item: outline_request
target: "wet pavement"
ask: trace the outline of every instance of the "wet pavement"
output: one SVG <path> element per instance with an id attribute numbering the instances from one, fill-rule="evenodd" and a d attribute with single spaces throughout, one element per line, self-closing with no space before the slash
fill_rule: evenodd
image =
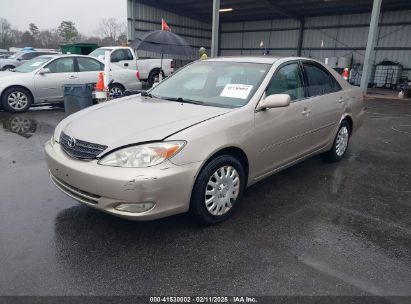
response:
<path id="1" fill-rule="evenodd" d="M 22 115 L 11 115 L 0 111 L 0 295 L 267 295 L 411 295 L 411 101 L 368 100 L 367 113 L 363 128 L 353 137 L 348 154 L 342 162 L 333 164 L 324 163 L 320 157 L 315 157 L 284 171 L 249 188 L 237 211 L 229 221 L 215 227 L 198 227 L 187 213 L 153 222 L 132 222 L 113 217 L 79 204 L 56 189 L 49 180 L 43 154 L 43 145 L 51 137 L 54 127 L 65 115 L 61 110 L 38 108 Z"/>

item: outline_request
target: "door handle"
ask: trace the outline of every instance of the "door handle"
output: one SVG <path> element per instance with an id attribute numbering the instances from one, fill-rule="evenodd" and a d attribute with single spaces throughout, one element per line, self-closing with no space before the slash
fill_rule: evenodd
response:
<path id="1" fill-rule="evenodd" d="M 343 97 L 339 97 L 338 101 L 339 103 L 343 103 L 344 102 L 344 98 Z"/>
<path id="2" fill-rule="evenodd" d="M 128 63 L 124 63 L 124 66 L 127 67 L 130 65 Z"/>
<path id="3" fill-rule="evenodd" d="M 304 108 L 304 109 L 301 113 L 302 115 L 307 116 L 311 113 L 311 110 L 307 109 L 309 108 Z"/>
<path id="4" fill-rule="evenodd" d="M 69 76 L 69 79 L 76 79 L 77 77 L 73 75 Z"/>

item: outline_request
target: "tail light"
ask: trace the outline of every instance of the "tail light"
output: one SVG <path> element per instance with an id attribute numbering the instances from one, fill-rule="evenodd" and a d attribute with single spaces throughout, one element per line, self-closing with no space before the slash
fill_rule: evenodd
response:
<path id="1" fill-rule="evenodd" d="M 137 80 L 138 79 L 140 82 L 140 74 L 138 70 L 136 73 Z"/>
<path id="2" fill-rule="evenodd" d="M 176 69 L 176 64 L 175 60 L 171 60 L 170 64 L 170 68 L 174 69 L 175 67 Z"/>

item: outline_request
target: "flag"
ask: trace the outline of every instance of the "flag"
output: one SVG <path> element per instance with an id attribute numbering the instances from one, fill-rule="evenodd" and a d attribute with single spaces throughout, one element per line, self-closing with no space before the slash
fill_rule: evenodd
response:
<path id="1" fill-rule="evenodd" d="M 260 47 L 261 49 L 264 45 L 263 41 L 261 41 L 260 43 Z"/>
<path id="2" fill-rule="evenodd" d="M 171 32 L 171 29 L 170 28 L 164 19 L 162 19 L 162 29 L 163 31 L 167 31 Z"/>

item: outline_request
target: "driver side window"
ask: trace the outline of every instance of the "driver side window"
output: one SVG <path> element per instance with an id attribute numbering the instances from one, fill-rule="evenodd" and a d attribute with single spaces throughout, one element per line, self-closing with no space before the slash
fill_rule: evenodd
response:
<path id="1" fill-rule="evenodd" d="M 267 96 L 275 94 L 289 94 L 292 100 L 297 100 L 305 97 L 303 83 L 298 63 L 292 63 L 281 67 L 276 73 L 272 79 L 266 91 Z"/>

